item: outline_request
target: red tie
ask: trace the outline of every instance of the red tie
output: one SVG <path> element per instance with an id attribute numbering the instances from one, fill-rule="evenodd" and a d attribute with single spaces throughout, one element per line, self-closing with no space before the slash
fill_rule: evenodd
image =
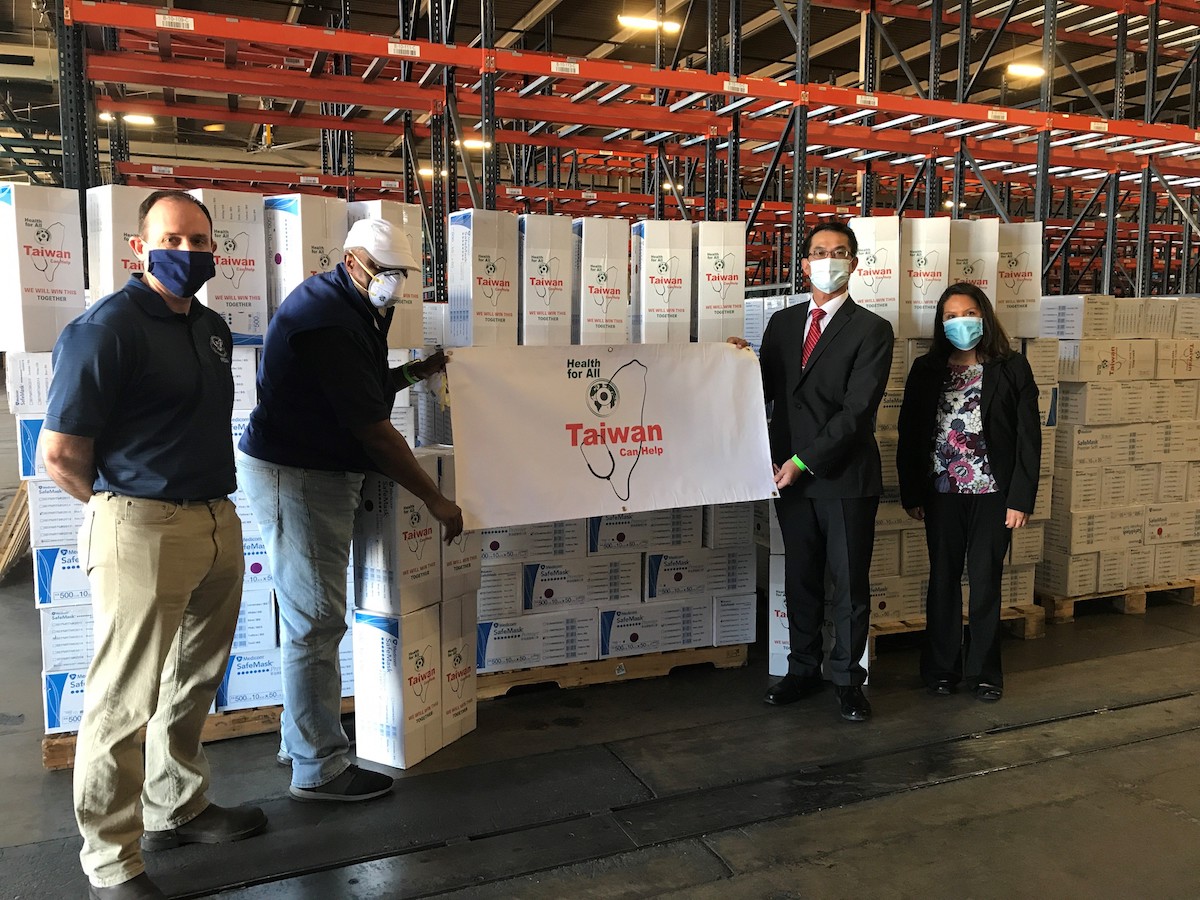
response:
<path id="1" fill-rule="evenodd" d="M 805 340 L 802 352 L 802 367 L 806 367 L 811 353 L 817 344 L 821 336 L 821 320 L 826 314 L 824 310 L 818 307 L 811 310 L 812 322 Z"/>

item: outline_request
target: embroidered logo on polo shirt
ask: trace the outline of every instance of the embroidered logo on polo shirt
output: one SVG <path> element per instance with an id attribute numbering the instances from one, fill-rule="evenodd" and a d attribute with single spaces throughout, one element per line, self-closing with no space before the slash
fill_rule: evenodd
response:
<path id="1" fill-rule="evenodd" d="M 229 355 L 224 342 L 221 337 L 215 335 L 210 337 L 210 347 L 215 354 L 224 362 L 230 362 Z"/>

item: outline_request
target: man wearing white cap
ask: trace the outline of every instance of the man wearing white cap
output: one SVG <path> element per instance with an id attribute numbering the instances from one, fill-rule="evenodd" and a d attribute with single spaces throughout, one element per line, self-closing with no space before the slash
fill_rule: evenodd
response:
<path id="1" fill-rule="evenodd" d="M 357 766 L 348 759 L 348 742 L 340 717 L 341 685 L 338 649 L 346 629 L 346 574 L 355 515 L 365 471 L 382 472 L 416 495 L 444 526 L 447 541 L 462 532 L 462 513 L 419 467 L 407 442 L 389 422 L 395 393 L 445 368 L 442 353 L 390 370 L 387 363 L 387 331 L 405 276 L 419 267 L 404 233 L 383 219 L 364 219 L 353 224 L 346 238 L 344 260 L 332 271 L 309 277 L 286 298 L 269 324 L 258 374 L 258 404 L 237 449 L 238 480 L 261 530 L 272 571 L 280 617 L 284 698 L 279 761 L 292 767 L 291 795 L 298 800 L 361 801 L 388 793 L 392 778 Z"/>

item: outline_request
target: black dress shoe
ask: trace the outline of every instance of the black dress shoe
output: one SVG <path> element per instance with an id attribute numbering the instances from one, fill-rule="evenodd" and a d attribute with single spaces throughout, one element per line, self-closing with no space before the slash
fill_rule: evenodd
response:
<path id="1" fill-rule="evenodd" d="M 771 705 L 784 705 L 792 703 L 819 692 L 824 688 L 824 680 L 818 676 L 802 676 L 789 674 L 784 676 L 781 680 L 769 688 L 764 697 L 764 702 Z"/>
<path id="2" fill-rule="evenodd" d="M 975 689 L 975 695 L 978 700 L 982 702 L 997 702 L 1003 697 L 1003 688 L 998 685 L 986 683 L 980 683 Z"/>
<path id="3" fill-rule="evenodd" d="M 841 717 L 849 721 L 859 722 L 868 720 L 871 716 L 871 707 L 860 686 L 856 685 L 844 686 L 839 685 L 836 690 L 839 701 Z"/>
<path id="4" fill-rule="evenodd" d="M 956 692 L 957 688 L 957 684 L 949 679 L 937 679 L 927 683 L 927 689 L 928 693 L 934 696 L 948 696 Z"/>
<path id="5" fill-rule="evenodd" d="M 174 848 L 186 843 L 220 844 L 242 840 L 261 833 L 266 828 L 267 820 L 261 808 L 249 805 L 227 808 L 211 803 L 206 809 L 190 821 L 173 829 L 158 831 L 144 831 L 139 844 L 144 851 L 157 851 Z"/>
<path id="6" fill-rule="evenodd" d="M 111 887 L 97 887 L 89 884 L 89 900 L 166 900 L 166 895 L 155 885 L 147 874 L 143 872 L 132 879 Z"/>

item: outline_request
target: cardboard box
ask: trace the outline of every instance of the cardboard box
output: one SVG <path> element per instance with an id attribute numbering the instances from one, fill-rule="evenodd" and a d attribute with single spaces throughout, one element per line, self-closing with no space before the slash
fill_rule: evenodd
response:
<path id="1" fill-rule="evenodd" d="M 71 669 L 87 670 L 94 654 L 93 612 L 90 605 L 43 609 L 39 614 L 41 629 L 42 666 L 44 671 L 59 671 Z"/>
<path id="2" fill-rule="evenodd" d="M 139 234 L 138 213 L 141 204 L 153 191 L 148 188 L 126 185 L 106 184 L 88 188 L 86 202 L 88 229 L 88 282 L 86 300 L 88 305 L 121 289 L 127 282 L 131 275 L 142 271 L 142 265 L 133 252 L 130 241 Z"/>
<path id="3" fill-rule="evenodd" d="M 698 549 L 702 542 L 702 507 L 686 507 L 667 510 L 600 516 L 587 518 L 587 553 L 591 555 L 637 551 L 677 549 Z"/>
<path id="4" fill-rule="evenodd" d="M 1200 463 L 1194 462 L 1189 463 L 1186 500 L 1194 502 L 1200 500 Z"/>
<path id="5" fill-rule="evenodd" d="M 270 591 L 273 586 L 273 580 L 270 569 L 269 560 L 263 539 L 257 536 L 248 536 L 243 534 L 243 544 L 244 564 L 243 587 L 245 591 Z"/>
<path id="6" fill-rule="evenodd" d="M 599 658 L 604 659 L 698 647 L 713 646 L 713 601 L 711 596 L 686 596 L 660 602 L 646 603 L 634 608 L 600 609 Z"/>
<path id="7" fill-rule="evenodd" d="M 84 705 L 84 691 L 86 676 L 86 666 L 78 669 L 56 672 L 43 672 L 42 677 L 45 734 L 78 732 L 82 720 Z"/>
<path id="8" fill-rule="evenodd" d="M 1036 567 L 1035 583 L 1038 589 L 1056 597 L 1071 597 L 1094 593 L 1097 589 L 1099 552 L 1070 555 L 1047 549 L 1042 560 Z"/>
<path id="9" fill-rule="evenodd" d="M 898 574 L 905 576 L 928 576 L 930 571 L 930 560 L 924 528 L 906 531 L 901 533 L 901 554 L 900 565 Z"/>
<path id="10" fill-rule="evenodd" d="M 276 623 L 276 614 L 272 592 L 268 590 L 243 590 L 236 629 L 230 650 L 235 653 L 250 653 L 271 650 L 278 646 Z"/>
<path id="11" fill-rule="evenodd" d="M 1130 339 L 1142 337 L 1144 302 L 1139 298 L 1116 298 L 1105 294 L 1042 297 L 1041 336 L 1073 340 L 1088 339 L 1110 340 L 1114 338 Z"/>
<path id="12" fill-rule="evenodd" d="M 464 531 L 450 543 L 440 542 L 441 568 L 441 598 L 457 597 L 479 590 L 481 565 L 480 554 L 482 541 L 479 531 Z M 449 447 L 430 448 L 438 459 L 438 483 L 440 492 L 448 499 L 455 501 L 457 497 L 453 448 Z"/>
<path id="13" fill-rule="evenodd" d="M 596 609 L 589 607 L 559 610 L 555 612 L 489 621 L 481 619 L 479 623 L 476 668 L 479 673 L 529 668 L 571 662 L 595 660 L 598 654 L 598 618 Z"/>
<path id="14" fill-rule="evenodd" d="M 899 336 L 907 338 L 927 338 L 932 335 L 937 301 L 949 284 L 950 246 L 950 218 L 915 219 L 901 219 L 901 258 L 899 288 Z"/>
<path id="15" fill-rule="evenodd" d="M 1173 297 L 1150 297 L 1142 298 L 1143 308 L 1143 326 L 1142 337 L 1169 338 L 1174 337 L 1177 299 Z"/>
<path id="16" fill-rule="evenodd" d="M 572 304 L 572 343 L 581 345 L 598 344 L 621 344 L 629 342 L 629 257 L 630 225 L 625 219 L 593 218 L 577 218 L 572 222 L 574 289 Z"/>
<path id="17" fill-rule="evenodd" d="M 999 224 L 998 234 L 999 252 L 998 281 L 994 302 L 998 318 L 1009 335 L 1015 337 L 1044 337 L 1041 327 L 1043 231 L 1041 222 Z"/>
<path id="18" fill-rule="evenodd" d="M 355 594 L 360 608 L 393 615 L 403 615 L 437 602 L 441 597 L 441 527 L 422 501 L 392 480 L 374 473 L 367 473 L 363 486 L 363 500 L 355 523 L 354 536 Z M 437 455 L 418 450 L 416 457 L 421 468 L 436 483 L 438 476 Z"/>
<path id="19" fill-rule="evenodd" d="M 692 224 L 694 244 L 694 289 L 691 299 L 692 337 L 696 342 L 720 342 L 731 336 L 740 335 L 745 331 L 744 312 L 746 257 L 746 222 L 706 221 Z"/>
<path id="20" fill-rule="evenodd" d="M 724 646 L 740 644 L 754 644 L 756 640 L 757 595 L 752 591 L 748 593 L 713 597 L 713 622 L 712 629 L 714 646 Z"/>
<path id="21" fill-rule="evenodd" d="M 411 767 L 442 747 L 442 657 L 440 607 L 435 605 L 400 616 L 356 611 L 354 623 L 354 661 L 356 754 L 358 758 L 402 769 Z"/>
<path id="22" fill-rule="evenodd" d="M 84 519 L 85 505 L 64 491 L 53 481 L 38 478 L 28 480 L 29 530 L 30 547 L 36 548 L 76 546 L 80 529 Z"/>
<path id="23" fill-rule="evenodd" d="M 1041 561 L 1043 552 L 1044 538 L 1044 525 L 1027 524 L 1025 527 L 1012 530 L 1008 562 L 1009 566 L 1022 566 L 1033 565 Z"/>
<path id="24" fill-rule="evenodd" d="M 1196 418 L 1198 412 L 1196 399 L 1200 396 L 1200 385 L 1195 381 L 1176 381 L 1168 388 L 1169 404 L 1169 412 L 1167 418 L 1171 421 Z"/>
<path id="25" fill-rule="evenodd" d="M 1200 297 L 1180 297 L 1176 299 L 1175 320 L 1173 334 L 1174 338 L 1191 338 L 1200 337 Z"/>
<path id="26" fill-rule="evenodd" d="M 18 463 L 18 474 L 21 479 L 47 479 L 48 476 L 40 446 L 40 438 L 44 420 L 42 415 L 35 416 L 17 415 L 16 420 Z"/>
<path id="27" fill-rule="evenodd" d="M 216 692 L 216 706 L 218 711 L 226 711 L 280 705 L 283 701 L 281 650 L 275 649 L 250 653 L 232 653 L 228 659 L 225 675 Z"/>
<path id="28" fill-rule="evenodd" d="M 766 548 L 772 554 L 784 554 L 784 545 L 774 504 L 771 500 L 754 501 L 753 507 L 754 511 L 753 527 L 755 543 L 759 546 Z M 1200 475 L 1197 475 L 1197 489 L 1200 490 Z"/>
<path id="29" fill-rule="evenodd" d="M 1159 492 L 1159 481 L 1161 468 L 1159 463 L 1146 463 L 1130 466 L 1130 495 L 1137 503 L 1150 504 L 1158 502 Z"/>
<path id="30" fill-rule="evenodd" d="M 1145 509 L 1145 530 L 1144 541 L 1146 545 L 1165 543 L 1175 543 L 1200 539 L 1200 503 L 1191 502 L 1146 505 Z"/>
<path id="31" fill-rule="evenodd" d="M 950 222 L 950 249 L 949 280 L 951 284 L 966 283 L 976 286 L 990 298 L 997 296 L 997 286 L 999 255 L 999 219 L 958 219 Z"/>
<path id="32" fill-rule="evenodd" d="M 15 352 L 51 351 L 64 327 L 85 309 L 85 270 L 78 193 L 73 190 L 36 185 L 0 183 L 0 268 L 7 274 L 0 285 L 0 351 Z"/>
<path id="33" fill-rule="evenodd" d="M 1034 508 L 1029 516 L 1029 521 L 1037 522 L 1046 520 L 1050 518 L 1052 501 L 1053 477 L 1042 476 L 1039 481 L 1038 489 Z"/>
<path id="34" fill-rule="evenodd" d="M 255 193 L 209 189 L 196 189 L 188 192 L 205 205 L 213 219 L 215 277 L 196 293 L 197 299 L 221 315 L 230 328 L 235 344 L 262 345 L 268 321 L 265 221 L 264 198 Z"/>
<path id="35" fill-rule="evenodd" d="M 1058 339 L 1053 337 L 1043 338 L 1029 338 L 1021 339 L 1021 351 L 1029 363 L 1036 383 L 1043 391 L 1058 382 Z"/>
<path id="36" fill-rule="evenodd" d="M 339 671 L 341 683 L 341 698 L 354 697 L 353 642 L 353 619 L 355 610 L 352 605 L 348 605 L 347 612 L 347 628 L 339 645 Z"/>
<path id="37" fill-rule="evenodd" d="M 480 558 L 483 566 L 508 564 L 532 559 L 537 560 L 579 556 L 586 554 L 586 520 L 577 519 L 528 525 L 486 529 L 480 532 L 481 544 Z"/>
<path id="38" fill-rule="evenodd" d="M 1096 466 L 1056 470 L 1052 490 L 1052 515 L 1057 517 L 1066 512 L 1095 510 L 1103 507 L 1101 502 L 1103 479 L 1103 468 Z"/>
<path id="39" fill-rule="evenodd" d="M 1149 585 L 1153 582 L 1154 570 L 1155 547 L 1139 546 L 1126 548 L 1126 586 L 1132 587 Z M 1186 543 L 1179 546 L 1186 548 Z"/>
<path id="40" fill-rule="evenodd" d="M 518 342 L 523 345 L 566 345 L 571 343 L 572 315 L 572 302 L 574 295 L 573 239 L 570 218 L 563 216 L 524 214 L 518 218 L 520 287 L 518 301 Z"/>
<path id="41" fill-rule="evenodd" d="M 1136 522 L 1140 518 L 1147 522 L 1147 507 L 1135 506 L 1122 509 L 1056 513 L 1054 517 L 1047 521 L 1045 528 L 1045 546 L 1062 554 L 1076 555 L 1101 550 L 1128 546 L 1124 530 L 1126 525 L 1136 528 Z"/>
<path id="42" fill-rule="evenodd" d="M 1132 506 L 1140 502 L 1132 495 L 1133 475 L 1132 466 L 1108 466 L 1101 469 L 1101 492 L 1099 502 L 1100 508 L 1112 508 Z"/>
<path id="43" fill-rule="evenodd" d="M 1164 461 L 1160 466 L 1160 476 L 1157 496 L 1154 501 L 1141 501 L 1162 504 L 1182 503 L 1188 500 L 1187 491 L 1189 470 L 1192 463 L 1186 461 Z"/>
<path id="44" fill-rule="evenodd" d="M 477 616 L 480 621 L 486 621 L 512 618 L 522 615 L 522 580 L 524 573 L 524 564 L 488 566 L 482 569 L 480 587 L 476 593 L 477 601 Z"/>
<path id="45" fill-rule="evenodd" d="M 905 342 L 906 352 L 905 350 L 906 370 L 910 369 L 917 359 L 929 353 L 932 348 L 932 338 L 925 337 L 908 339 Z"/>
<path id="46" fill-rule="evenodd" d="M 1200 339 L 1160 339 L 1156 342 L 1156 377 L 1162 379 L 1194 380 L 1200 377 Z"/>
<path id="47" fill-rule="evenodd" d="M 870 572 L 872 578 L 895 577 L 902 574 L 902 538 L 910 532 L 877 533 L 872 553 Z"/>
<path id="48" fill-rule="evenodd" d="M 635 605 L 642 600 L 642 557 L 639 553 L 598 557 L 580 557 L 544 562 L 526 562 L 521 567 L 521 591 L 520 608 L 523 613 L 540 613 L 567 606 L 595 606 L 609 608 L 616 606 Z"/>
<path id="49" fill-rule="evenodd" d="M 1001 587 L 1001 597 L 1003 605 L 1029 606 L 1033 604 L 1035 599 L 1035 568 L 1031 565 L 1011 566 L 1005 569 Z"/>
<path id="50" fill-rule="evenodd" d="M 378 199 L 365 201 L 353 201 L 346 204 L 347 227 L 364 218 L 384 219 L 401 230 L 407 239 L 414 258 L 422 264 L 421 268 L 410 272 L 403 282 L 400 301 L 393 307 L 394 311 L 387 337 L 389 348 L 400 349 L 424 346 L 424 312 L 423 308 L 424 266 L 424 229 L 421 205 Z"/>
<path id="51" fill-rule="evenodd" d="M 770 554 L 769 559 L 769 572 L 768 581 L 765 586 L 768 612 L 768 671 L 770 675 L 785 675 L 788 670 L 787 658 L 790 651 L 790 640 L 784 586 L 784 557 L 780 554 Z"/>
<path id="52" fill-rule="evenodd" d="M 708 581 L 709 551 L 703 549 L 681 550 L 670 552 L 651 552 L 645 554 L 644 589 L 645 600 L 649 602 L 709 594 Z"/>
<path id="53" fill-rule="evenodd" d="M 1067 468 L 1094 467 L 1112 463 L 1115 459 L 1115 440 L 1119 429 L 1083 426 L 1060 426 L 1054 433 L 1055 460 L 1057 468 Z"/>
<path id="54" fill-rule="evenodd" d="M 1070 382 L 1106 382 L 1128 380 L 1150 379 L 1155 377 L 1155 342 L 1151 340 L 1062 340 L 1059 346 L 1059 380 Z"/>
<path id="55" fill-rule="evenodd" d="M 10 412 L 15 415 L 23 415 L 41 418 L 46 414 L 49 388 L 53 373 L 52 356 L 50 352 L 32 353 L 6 353 L 6 385 Z"/>
<path id="56" fill-rule="evenodd" d="M 449 303 L 425 302 L 422 309 L 423 317 L 423 346 L 430 349 L 448 346 L 449 322 Z"/>
<path id="57" fill-rule="evenodd" d="M 891 325 L 895 334 L 900 335 L 900 316 L 901 252 L 900 219 L 896 216 L 852 217 L 848 223 L 858 242 L 858 266 L 851 274 L 848 288 L 856 303 L 885 318 Z"/>
<path id="58" fill-rule="evenodd" d="M 735 550 L 708 550 L 707 579 L 709 593 L 717 595 L 741 594 L 755 589 L 755 566 L 754 551 L 750 546 Z"/>
<path id="59" fill-rule="evenodd" d="M 477 716 L 476 647 L 478 636 L 475 594 L 471 593 L 446 599 L 440 604 L 441 626 L 441 678 L 442 744 L 447 745 L 476 729 Z"/>
<path id="60" fill-rule="evenodd" d="M 1153 441 L 1151 455 L 1154 458 L 1177 461 L 1189 461 L 1200 459 L 1200 422 L 1192 421 L 1179 421 L 1147 426 L 1149 430 L 1149 439 Z"/>
<path id="61" fill-rule="evenodd" d="M 35 604 L 39 608 L 91 605 L 91 586 L 86 573 L 80 563 L 77 550 L 72 546 L 34 548 L 32 552 L 34 563 L 33 571 Z"/>
<path id="62" fill-rule="evenodd" d="M 1200 541 L 1190 541 L 1179 544 L 1181 554 L 1180 569 L 1180 577 L 1190 579 L 1200 575 Z M 1142 548 L 1149 552 L 1152 548 Z"/>
<path id="63" fill-rule="evenodd" d="M 690 342 L 692 332 L 692 296 L 695 289 L 693 270 L 693 227 L 688 221 L 643 221 L 634 223 L 631 230 L 630 279 L 631 313 L 631 342 L 636 343 L 651 343 Z M 757 299 L 758 344 L 765 324 L 763 300 Z M 743 312 L 742 322 L 748 319 Z"/>
<path id="64" fill-rule="evenodd" d="M 1097 576 L 1097 592 L 1121 590 L 1126 587 L 1128 559 L 1128 548 L 1117 549 L 1100 551 L 1098 555 Z"/>
<path id="65" fill-rule="evenodd" d="M 1059 386 L 1057 415 L 1059 424 L 1095 426 L 1106 426 L 1118 423 L 1118 390 L 1121 385 L 1114 383 L 1064 383 Z"/>
<path id="66" fill-rule="evenodd" d="M 463 209 L 450 213 L 448 241 L 448 346 L 506 346 L 518 344 L 518 295 L 516 284 L 519 274 L 518 228 L 516 216 L 508 212 L 476 209 Z"/>
<path id="67" fill-rule="evenodd" d="M 1182 543 L 1158 544 L 1154 549 L 1154 571 L 1152 582 L 1158 586 L 1178 580 L 1182 573 Z"/>
<path id="68" fill-rule="evenodd" d="M 344 258 L 344 243 L 347 231 L 346 201 L 338 198 L 303 194 L 287 194 L 264 198 L 264 229 L 267 257 L 267 291 L 268 311 L 271 315 L 293 290 L 309 276 L 335 269 Z"/>
<path id="69" fill-rule="evenodd" d="M 745 298 L 744 305 L 744 318 L 745 330 L 742 336 L 749 344 L 757 357 L 761 352 L 761 345 L 766 323 L 765 300 L 760 296 L 754 296 Z M 634 343 L 638 332 L 636 324 L 631 325 Z M 636 321 L 636 305 L 633 314 Z"/>
<path id="70" fill-rule="evenodd" d="M 754 506 L 752 502 L 706 505 L 702 509 L 702 545 L 711 549 L 743 549 L 751 547 L 754 542 Z"/>

